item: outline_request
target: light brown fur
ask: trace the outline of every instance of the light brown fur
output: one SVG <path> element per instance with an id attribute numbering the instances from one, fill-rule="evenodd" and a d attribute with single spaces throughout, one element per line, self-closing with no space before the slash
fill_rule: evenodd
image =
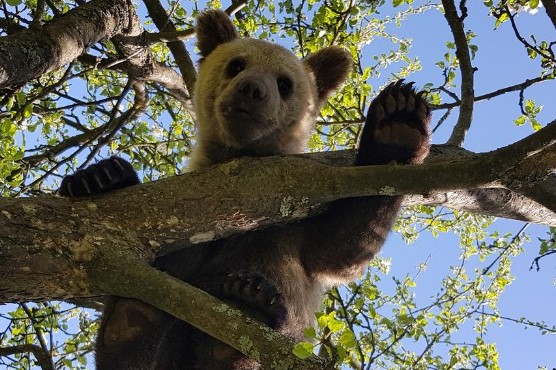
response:
<path id="1" fill-rule="evenodd" d="M 194 103 L 197 116 L 197 144 L 193 151 L 189 164 L 190 169 L 205 167 L 245 154 L 254 156 L 302 153 L 321 106 L 329 95 L 344 81 L 351 68 L 351 57 L 347 51 L 338 47 L 325 48 L 303 61 L 281 46 L 257 39 L 241 38 L 229 28 L 229 20 L 224 12 L 208 11 L 200 15 L 198 21 L 199 38 L 198 44 L 202 57 L 197 84 L 194 95 Z M 263 102 L 246 95 L 239 90 L 244 82 L 263 85 L 267 95 Z M 243 58 L 246 68 L 232 78 L 226 75 L 227 64 L 235 58 Z M 277 83 L 278 78 L 288 78 L 293 84 L 293 93 L 285 98 L 280 96 Z M 222 43 L 216 44 L 214 38 L 217 34 Z M 238 119 L 229 119 L 235 114 Z M 223 31 L 226 37 L 220 36 Z"/>

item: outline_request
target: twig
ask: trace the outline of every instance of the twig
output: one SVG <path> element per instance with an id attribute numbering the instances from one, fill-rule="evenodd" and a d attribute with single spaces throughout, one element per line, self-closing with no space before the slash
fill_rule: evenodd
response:
<path id="1" fill-rule="evenodd" d="M 521 236 L 530 224 L 526 222 L 522 227 L 515 235 L 512 239 L 502 251 L 487 267 L 483 269 L 482 274 L 482 275 L 486 275 L 494 265 L 515 243 L 520 241 L 521 240 Z"/>
<path id="2" fill-rule="evenodd" d="M 553 254 L 556 254 L 556 250 L 551 250 L 544 253 L 534 258 L 529 269 L 530 270 L 532 270 L 536 265 L 536 270 L 537 272 L 540 271 L 540 266 L 539 261 L 543 258 Z"/>
<path id="3" fill-rule="evenodd" d="M 182 42 L 168 42 L 167 45 L 173 56 L 188 91 L 193 91 L 196 80 L 196 72 L 194 64 L 190 56 Z M 176 28 L 172 21 L 169 18 L 167 13 L 159 0 L 143 0 L 144 3 L 147 8 L 148 13 L 154 23 L 160 31 L 177 32 Z"/>
<path id="4" fill-rule="evenodd" d="M 48 370 L 55 370 L 52 360 L 51 354 L 48 348 L 48 346 L 44 337 L 41 329 L 38 325 L 36 321 L 32 312 L 25 303 L 20 303 L 20 305 L 25 312 L 30 321 L 37 338 L 40 345 L 41 350 L 42 354 L 41 357 L 48 360 L 43 363 L 41 367 Z"/>
<path id="5" fill-rule="evenodd" d="M 554 79 L 548 75 L 545 75 L 530 79 L 526 79 L 524 82 L 505 87 L 491 92 L 486 94 L 481 95 L 474 97 L 474 101 L 477 102 L 490 99 L 504 94 L 510 92 L 518 91 L 522 91 L 535 84 L 545 81 Z M 450 109 L 461 105 L 461 101 L 459 99 L 455 99 L 454 98 L 455 102 L 436 105 L 431 107 L 432 110 L 445 109 Z M 447 93 L 449 91 L 441 90 Z M 449 95 L 453 97 L 450 93 Z"/>

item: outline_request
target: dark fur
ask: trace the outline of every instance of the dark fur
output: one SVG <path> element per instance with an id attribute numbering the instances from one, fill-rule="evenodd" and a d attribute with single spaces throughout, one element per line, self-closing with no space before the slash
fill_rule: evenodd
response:
<path id="1" fill-rule="evenodd" d="M 349 281 L 359 276 L 380 249 L 393 223 L 403 197 L 376 196 L 336 200 L 321 215 L 293 224 L 277 226 L 191 247 L 157 257 L 153 265 L 238 307 L 247 313 L 294 339 L 301 339 L 304 327 L 312 325 L 314 311 L 318 310 L 323 291 L 333 285 Z M 350 66 L 349 58 L 341 48 L 328 48 L 303 62 L 268 74 L 256 68 L 266 62 L 255 52 L 245 51 L 247 64 L 237 75 L 222 77 L 227 65 L 228 54 L 232 56 L 240 39 L 228 18 L 220 11 L 207 11 L 200 16 L 198 28 L 199 49 L 203 58 L 200 75 L 210 73 L 219 86 L 198 86 L 196 100 L 197 110 L 206 110 L 200 115 L 201 135 L 192 167 L 202 167 L 227 160 L 239 155 L 267 155 L 300 152 L 301 143 L 286 140 L 304 140 L 321 104 L 344 79 Z M 184 323 L 139 301 L 113 297 L 105 310 L 97 342 L 97 369 L 220 369 L 256 369 L 259 365 L 239 353 Z M 429 150 L 428 125 L 430 114 L 425 102 L 410 85 L 399 82 L 388 86 L 371 104 L 362 134 L 355 165 L 387 164 L 392 161 L 417 164 L 422 162 Z M 60 192 L 65 195 L 77 195 L 110 190 L 137 182 L 135 172 L 119 158 L 111 158 L 65 179 Z M 279 76 L 295 79 L 293 96 L 278 93 Z M 247 44 L 276 51 L 280 55 L 288 51 L 253 39 Z M 254 116 L 268 118 L 267 126 L 261 128 Z M 237 104 L 242 107 L 236 112 L 229 104 Z M 251 132 L 236 132 L 238 125 Z M 221 91 L 231 95 L 219 100 Z M 92 183 L 100 184 L 92 190 Z"/>

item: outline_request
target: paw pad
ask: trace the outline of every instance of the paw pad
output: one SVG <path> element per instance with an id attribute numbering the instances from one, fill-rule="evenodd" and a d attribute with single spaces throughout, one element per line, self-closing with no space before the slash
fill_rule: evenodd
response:
<path id="1" fill-rule="evenodd" d="M 420 163 L 425 158 L 430 145 L 429 140 L 430 136 L 429 132 L 430 110 L 422 92 L 416 92 L 412 83 L 405 83 L 401 80 L 387 86 L 373 101 L 369 108 L 366 122 L 361 137 L 360 147 L 356 165 L 383 164 L 393 161 L 404 163 Z"/>

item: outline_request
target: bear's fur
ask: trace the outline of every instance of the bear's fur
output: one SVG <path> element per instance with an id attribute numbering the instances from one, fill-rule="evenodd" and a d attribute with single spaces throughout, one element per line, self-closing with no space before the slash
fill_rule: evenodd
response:
<path id="1" fill-rule="evenodd" d="M 351 57 L 345 49 L 338 47 L 325 48 L 301 61 L 292 53 L 279 45 L 256 39 L 239 37 L 233 25 L 225 13 L 218 11 L 206 11 L 199 16 L 197 28 L 198 46 L 202 56 L 194 99 L 195 110 L 198 123 L 196 136 L 197 144 L 190 159 L 189 168 L 194 169 L 220 163 L 241 155 L 260 156 L 302 153 L 319 110 L 326 99 L 346 78 L 352 63 Z"/>
<path id="2" fill-rule="evenodd" d="M 324 291 L 332 286 L 357 278 L 380 249 L 393 223 L 403 197 L 376 196 L 344 199 L 333 202 L 320 215 L 292 224 L 275 226 L 198 245 L 158 256 L 153 265 L 230 303 L 295 340 L 303 339 L 303 328 L 312 325 Z M 320 108 L 327 98 L 345 79 L 351 67 L 351 59 L 348 53 L 339 47 L 326 48 L 302 61 L 280 46 L 259 40 L 239 37 L 230 19 L 222 11 L 208 10 L 199 15 L 197 29 L 198 45 L 202 57 L 194 99 L 198 123 L 197 144 L 190 162 L 190 169 L 203 168 L 241 155 L 258 156 L 301 153 Z M 139 301 L 113 297 L 104 312 L 97 342 L 97 366 L 99 370 L 124 369 L 258 369 L 257 363 L 183 322 Z M 419 164 L 428 153 L 430 112 L 421 96 L 408 84 L 398 82 L 387 87 L 371 104 L 361 138 L 355 165 L 385 164 L 391 162 Z M 60 191 L 62 195 L 75 196 L 119 188 L 137 181 L 135 173 L 121 158 L 111 158 L 65 178 Z M 93 189 L 94 183 L 102 185 Z"/>

